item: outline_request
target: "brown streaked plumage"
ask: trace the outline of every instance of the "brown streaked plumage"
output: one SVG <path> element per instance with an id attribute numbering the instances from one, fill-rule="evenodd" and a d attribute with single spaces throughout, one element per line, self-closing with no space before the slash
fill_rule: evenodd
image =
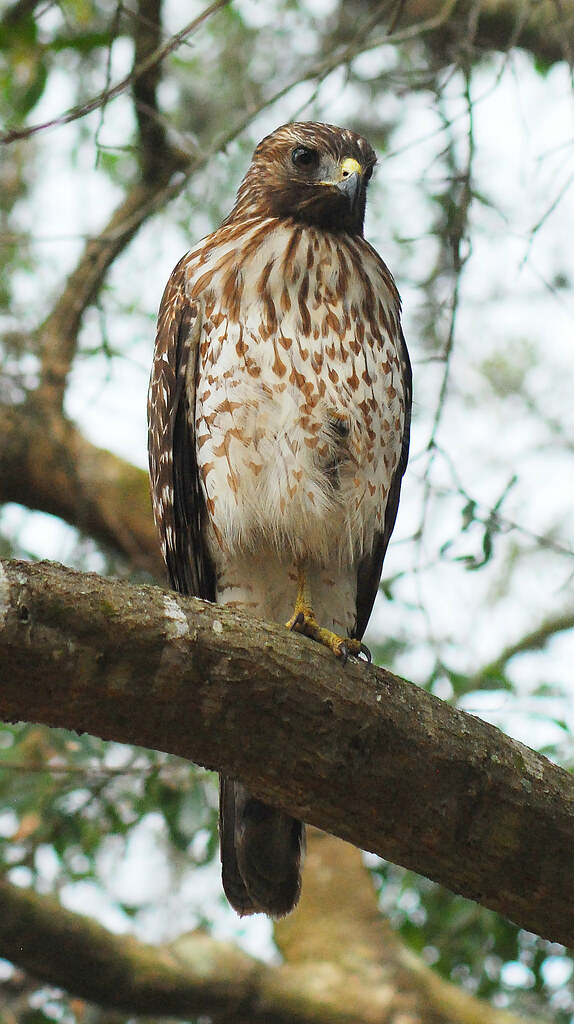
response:
<path id="1" fill-rule="evenodd" d="M 411 399 L 410 364 L 400 325 L 400 300 L 391 273 L 363 236 L 366 188 L 376 157 L 367 140 L 350 131 L 319 123 L 286 124 L 259 143 L 229 218 L 178 263 L 165 290 L 160 309 L 149 400 L 149 448 L 153 506 L 171 585 L 177 590 L 282 622 L 331 648 L 338 656 L 358 655 L 379 584 L 384 557 L 394 525 L 408 452 Z M 221 780 L 220 835 L 224 889 L 239 914 L 264 912 L 277 917 L 289 912 L 299 897 L 303 825 L 285 812 L 266 806 L 233 780 Z"/>

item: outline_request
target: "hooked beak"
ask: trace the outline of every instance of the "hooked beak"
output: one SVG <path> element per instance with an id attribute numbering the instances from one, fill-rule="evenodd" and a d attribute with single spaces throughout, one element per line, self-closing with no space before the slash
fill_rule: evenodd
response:
<path id="1" fill-rule="evenodd" d="M 357 207 L 363 184 L 363 178 L 364 168 L 353 158 L 349 157 L 342 161 L 338 169 L 336 180 L 330 183 L 338 188 L 348 200 L 353 213 Z"/>

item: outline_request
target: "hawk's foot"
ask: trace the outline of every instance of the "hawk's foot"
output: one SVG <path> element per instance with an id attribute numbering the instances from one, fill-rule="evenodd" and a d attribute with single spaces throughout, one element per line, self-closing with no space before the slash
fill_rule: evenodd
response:
<path id="1" fill-rule="evenodd" d="M 345 663 L 350 655 L 357 657 L 362 654 L 368 663 L 372 662 L 369 648 L 359 640 L 342 637 L 333 632 L 319 625 L 311 609 L 296 608 L 294 614 L 286 624 L 288 629 L 301 633 L 328 648 Z"/>

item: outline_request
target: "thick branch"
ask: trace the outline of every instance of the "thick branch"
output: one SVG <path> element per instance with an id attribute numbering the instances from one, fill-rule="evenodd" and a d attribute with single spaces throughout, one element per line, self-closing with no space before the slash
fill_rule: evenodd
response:
<path id="1" fill-rule="evenodd" d="M 202 934 L 188 936 L 180 941 L 186 953 L 185 961 L 173 951 L 156 949 L 129 937 L 114 936 L 97 923 L 63 908 L 54 900 L 15 887 L 4 881 L 0 883 L 0 947 L 4 956 L 26 969 L 41 980 L 64 987 L 69 992 L 102 1005 L 124 1009 L 134 1013 L 191 1015 L 208 1012 L 218 1014 L 237 1005 L 238 1001 L 247 998 L 260 965 L 235 947 L 215 941 Z"/>
<path id="2" fill-rule="evenodd" d="M 162 171 L 162 165 L 170 152 L 165 133 L 159 114 L 157 99 L 157 90 L 160 78 L 160 65 L 154 62 L 144 74 L 135 77 L 132 88 L 136 116 L 138 125 L 140 161 L 143 179 L 147 181 L 154 181 Z M 161 14 L 162 0 L 139 0 L 137 12 L 133 22 L 134 54 L 134 69 L 141 65 L 146 66 L 149 59 L 161 45 Z"/>
<path id="3" fill-rule="evenodd" d="M 163 578 L 163 565 L 152 520 L 147 473 L 105 450 L 98 448 L 85 439 L 78 429 L 57 410 L 53 413 L 31 396 L 24 405 L 0 406 L 0 502 L 17 502 L 29 508 L 55 515 L 126 557 L 134 566 L 148 571 L 159 579 Z"/>
<path id="4" fill-rule="evenodd" d="M 496 1009 L 435 975 L 416 955 L 408 950 L 377 911 L 376 892 L 357 850 L 313 829 L 309 836 L 302 899 L 295 913 L 276 925 L 276 937 L 286 962 L 279 966 L 265 966 L 229 944 L 215 941 L 201 931 L 184 935 L 169 947 L 153 948 L 130 937 L 114 937 L 100 925 L 60 907 L 53 899 L 0 882 L 0 953 L 40 979 L 103 1006 L 119 1008 L 132 1013 L 187 1016 L 201 1014 L 226 1024 L 375 1024 L 394 1024 L 398 1019 L 431 1020 L 436 1024 L 519 1024 L 514 1014 Z"/>
<path id="5" fill-rule="evenodd" d="M 574 946 L 574 781 L 567 772 L 490 726 L 382 670 L 352 663 L 344 667 L 308 640 L 288 634 L 283 627 L 258 622 L 200 601 L 75 572 L 49 564 L 5 563 L 0 604 L 0 659 L 5 675 L 0 693 L 0 715 L 7 720 L 29 720 L 177 753 L 244 782 L 258 797 L 280 804 L 304 820 L 425 875 L 505 915 L 524 928 Z"/>

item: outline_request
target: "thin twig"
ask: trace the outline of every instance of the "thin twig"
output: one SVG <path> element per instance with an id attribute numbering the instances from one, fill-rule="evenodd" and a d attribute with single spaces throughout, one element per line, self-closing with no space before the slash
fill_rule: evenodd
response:
<path id="1" fill-rule="evenodd" d="M 216 0 L 209 7 L 170 38 L 168 42 L 153 52 L 146 61 L 135 67 L 114 86 L 105 89 L 86 103 L 73 107 L 58 117 L 21 129 L 12 129 L 0 134 L 0 143 L 7 144 L 30 137 L 42 131 L 67 124 L 85 116 L 121 94 L 137 79 L 159 64 L 174 51 L 198 28 L 210 17 L 228 5 L 232 0 Z"/>

